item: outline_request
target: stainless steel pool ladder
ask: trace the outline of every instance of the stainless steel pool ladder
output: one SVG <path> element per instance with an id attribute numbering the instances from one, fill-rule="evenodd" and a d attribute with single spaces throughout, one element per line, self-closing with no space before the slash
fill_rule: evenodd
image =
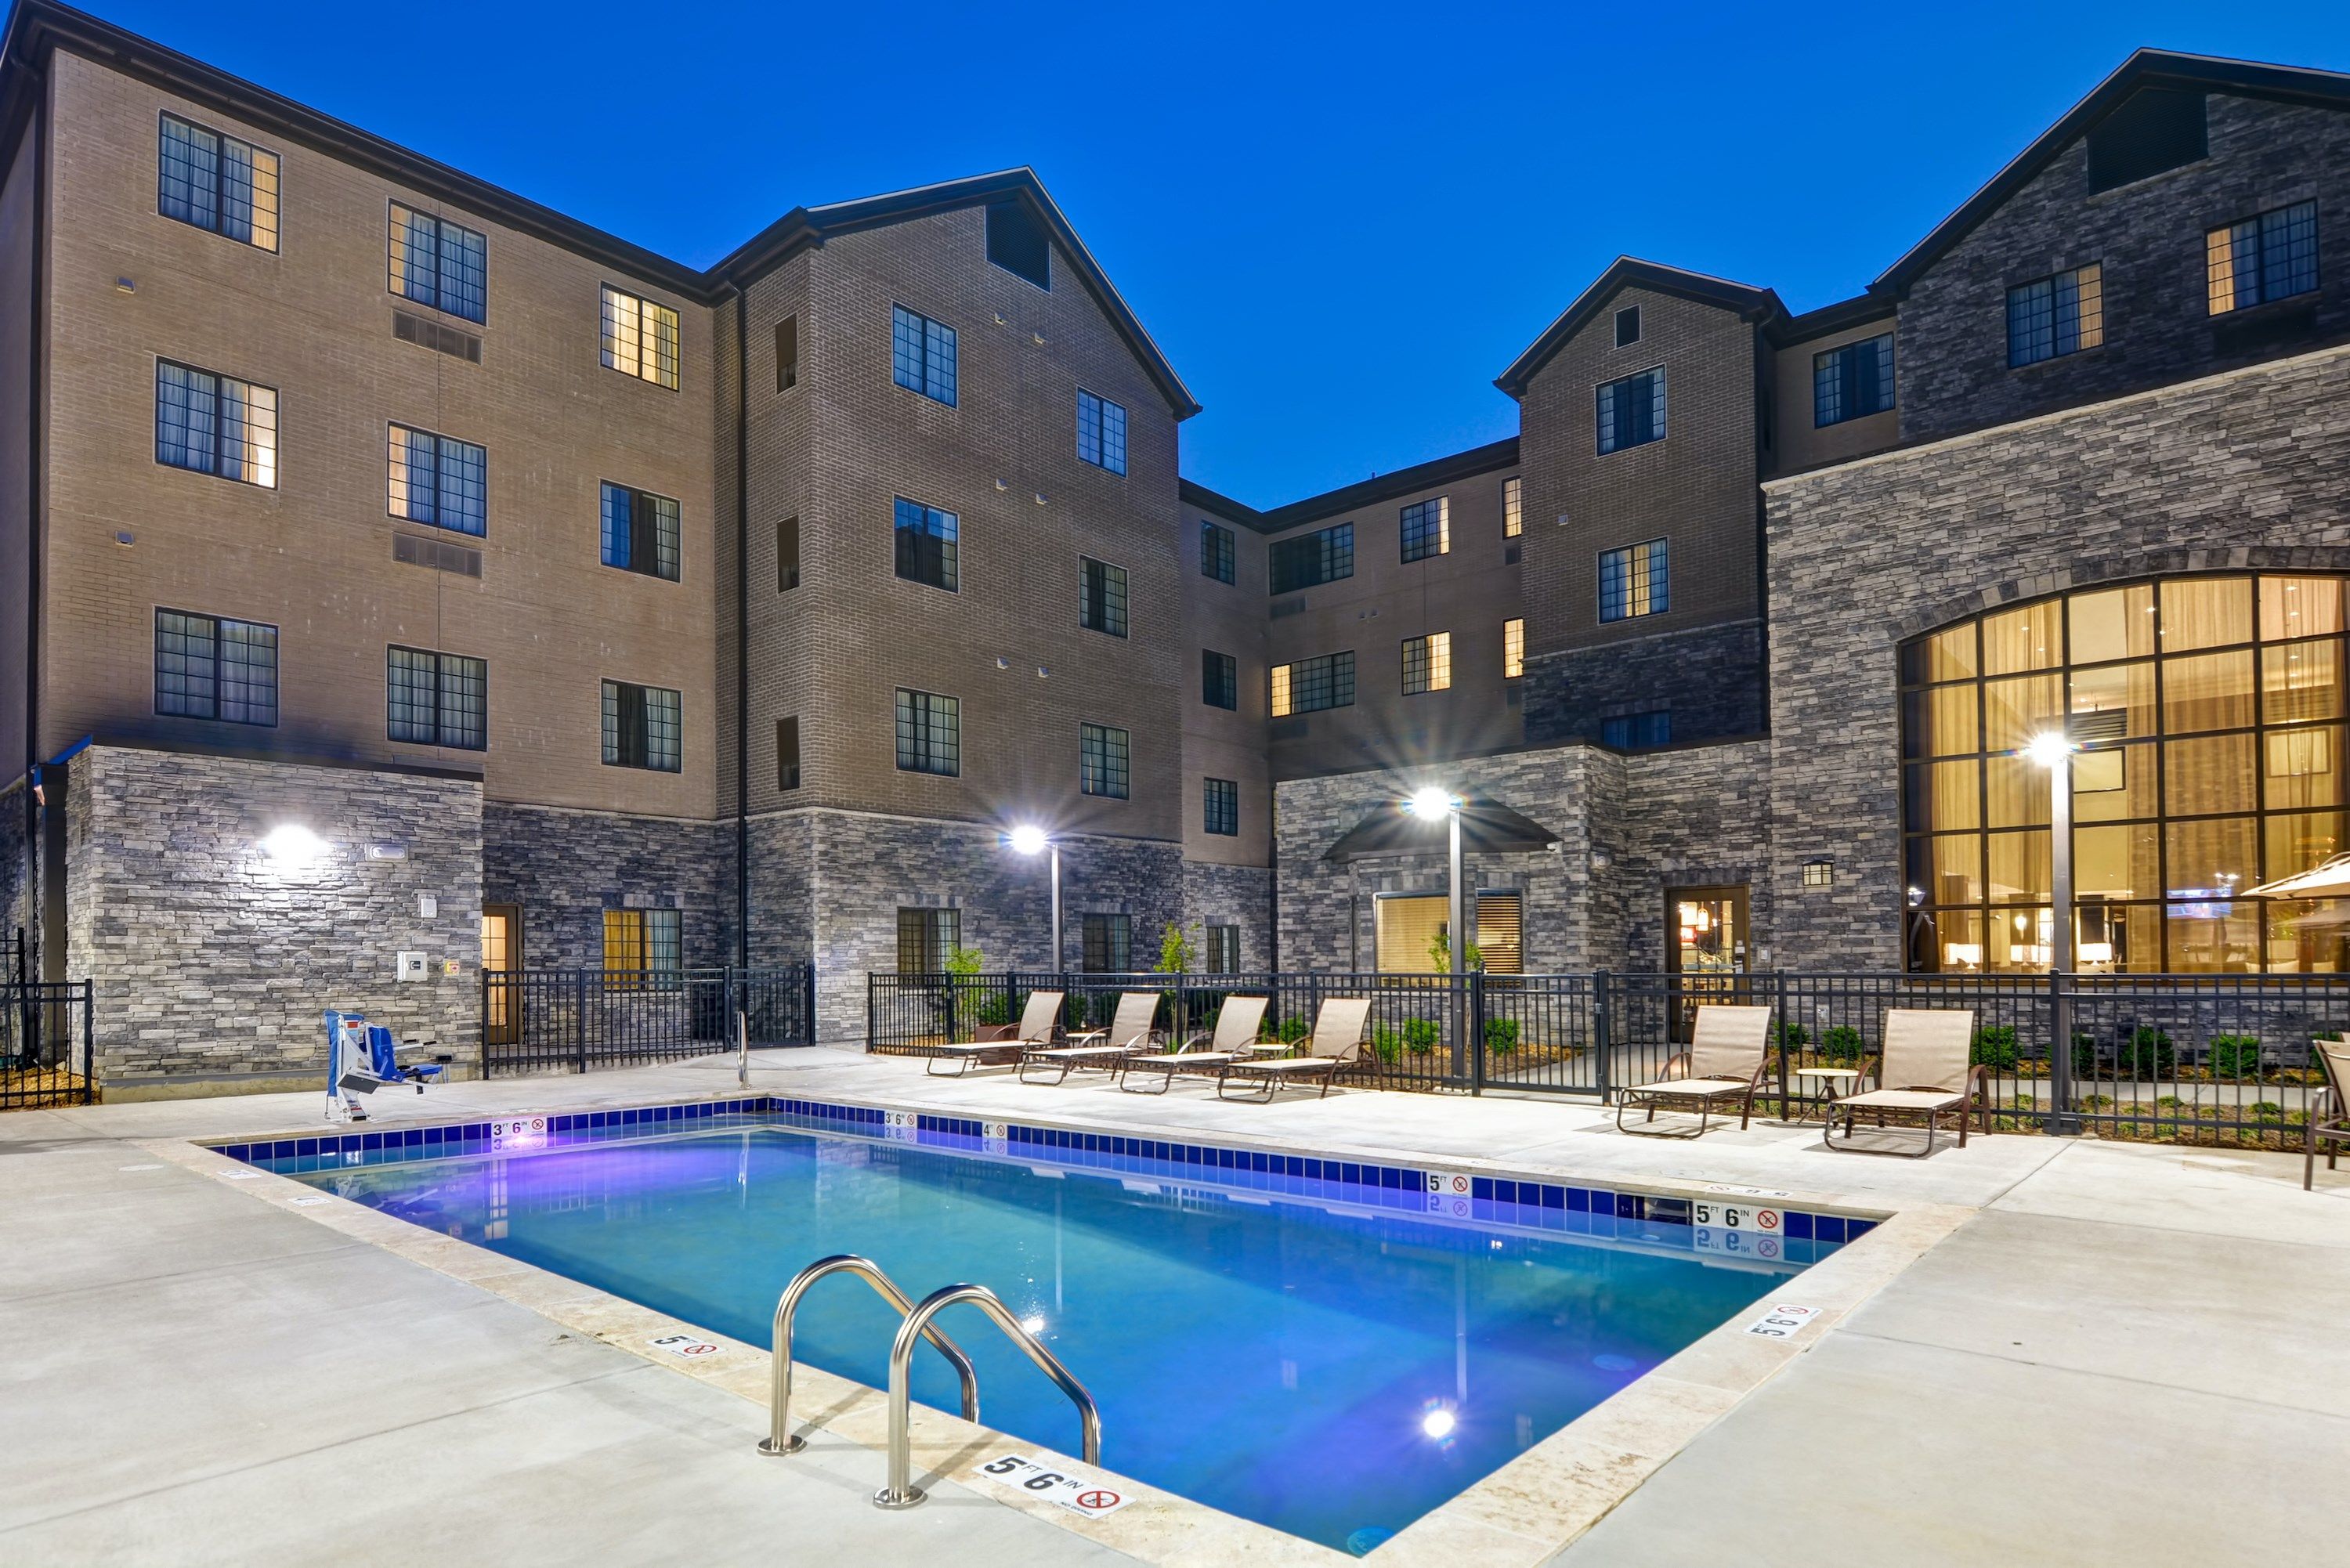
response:
<path id="1" fill-rule="evenodd" d="M 1101 1424 L 1097 1407 L 1087 1390 L 988 1287 L 968 1282 L 942 1287 L 914 1305 L 871 1262 L 850 1254 L 819 1260 L 795 1277 L 778 1300 L 774 1330 L 775 1357 L 770 1436 L 759 1444 L 760 1452 L 779 1456 L 799 1450 L 805 1440 L 788 1432 L 791 1320 L 808 1287 L 829 1272 L 855 1272 L 906 1314 L 893 1340 L 889 1366 L 889 1483 L 872 1499 L 876 1505 L 891 1511 L 914 1507 L 927 1496 L 910 1480 L 910 1366 L 915 1345 L 927 1337 L 956 1367 L 961 1381 L 962 1418 L 978 1422 L 976 1378 L 967 1356 L 931 1322 L 948 1306 L 967 1303 L 976 1305 L 1072 1400 L 1080 1417 L 1082 1458 L 1087 1464 L 1100 1463 Z"/>

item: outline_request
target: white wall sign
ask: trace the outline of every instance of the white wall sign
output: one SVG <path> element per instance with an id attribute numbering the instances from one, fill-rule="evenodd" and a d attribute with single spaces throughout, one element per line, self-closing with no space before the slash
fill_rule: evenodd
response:
<path id="1" fill-rule="evenodd" d="M 1777 1303 L 1745 1326 L 1744 1332 L 1751 1335 L 1783 1339 L 1791 1337 L 1816 1317 L 1822 1309 L 1816 1307 L 1782 1303 Z"/>
<path id="2" fill-rule="evenodd" d="M 1007 1454 L 981 1466 L 978 1473 L 1007 1488 L 1019 1490 L 1087 1518 L 1099 1518 L 1123 1508 L 1132 1500 L 1123 1490 L 1089 1472 L 1055 1470 L 1018 1454 Z"/>
<path id="3" fill-rule="evenodd" d="M 1776 1209 L 1747 1205 L 1722 1204 L 1700 1199 L 1691 1204 L 1692 1223 L 1700 1228 L 1715 1227 L 1733 1231 L 1748 1231 L 1775 1235 L 1782 1230 L 1783 1217 Z"/>

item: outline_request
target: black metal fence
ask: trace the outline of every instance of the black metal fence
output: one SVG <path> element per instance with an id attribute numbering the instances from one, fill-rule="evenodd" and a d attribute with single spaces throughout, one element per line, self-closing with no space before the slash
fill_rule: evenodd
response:
<path id="1" fill-rule="evenodd" d="M 814 981 L 812 966 L 801 964 L 767 969 L 707 969 L 664 971 L 542 970 L 484 971 L 481 1004 L 482 1072 L 486 1076 L 640 1064 L 707 1054 L 735 1045 L 737 1012 L 746 1020 L 749 1043 L 754 1046 L 804 1045 L 813 1038 Z"/>
<path id="2" fill-rule="evenodd" d="M 1163 1040 L 1208 1032 L 1227 995 L 1267 996 L 1263 1035 L 1304 1039 L 1324 997 L 1368 995 L 1374 1002 L 1361 1060 L 1341 1080 L 1397 1089 L 1557 1094 L 1608 1100 L 1618 1088 L 1658 1079 L 1687 1040 L 1696 1008 L 1710 1002 L 1773 1007 L 1775 1051 L 1765 1095 L 1773 1114 L 1796 1114 L 1838 1082 L 1798 1072 L 1806 1066 L 1874 1071 L 1887 1009 L 1965 1009 L 1974 1013 L 1973 1050 L 1998 1123 L 2012 1129 L 2095 1130 L 2108 1136 L 2298 1147 L 2309 1103 L 2323 1081 L 2310 1041 L 2350 1030 L 2350 975 L 2093 975 L 1844 973 L 1467 975 L 1274 972 L 1114 975 L 1009 971 L 963 975 L 875 973 L 868 976 L 868 1050 L 913 1053 L 1017 1021 L 1032 989 L 1065 991 L 1064 1028 L 1106 1026 L 1122 992 L 1159 992 L 1155 1026 Z"/>
<path id="3" fill-rule="evenodd" d="M 35 982 L 0 975 L 0 1110 L 92 1104 L 96 1096 L 92 1008 L 93 989 L 90 981 Z"/>

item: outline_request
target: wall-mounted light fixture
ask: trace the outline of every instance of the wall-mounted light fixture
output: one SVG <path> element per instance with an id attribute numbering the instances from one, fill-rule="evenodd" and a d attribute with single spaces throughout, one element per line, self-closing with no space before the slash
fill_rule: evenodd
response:
<path id="1" fill-rule="evenodd" d="M 274 828 L 260 841 L 261 846 L 277 870 L 289 872 L 306 869 L 328 849 L 327 843 L 309 828 L 299 824 L 285 824 Z"/>

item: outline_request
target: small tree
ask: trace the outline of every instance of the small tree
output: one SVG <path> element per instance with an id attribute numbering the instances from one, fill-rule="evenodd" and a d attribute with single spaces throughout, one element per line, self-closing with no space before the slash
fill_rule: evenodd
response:
<path id="1" fill-rule="evenodd" d="M 1155 972 L 1176 974 L 1191 972 L 1198 957 L 1195 950 L 1179 924 L 1170 921 L 1162 929 L 1159 957 L 1154 968 Z"/>
<path id="2" fill-rule="evenodd" d="M 983 1000 L 975 1008 L 964 1004 L 973 991 L 964 982 L 981 972 L 983 959 L 980 949 L 957 945 L 947 950 L 944 956 L 944 967 L 953 996 L 951 1004 L 955 1021 L 955 1040 L 965 1044 L 975 1037 L 974 1024 L 999 1022 L 986 1017 L 987 1004 Z"/>
<path id="3" fill-rule="evenodd" d="M 1449 928 L 1440 926 L 1430 942 L 1429 952 L 1433 968 L 1439 972 L 1451 972 L 1451 947 Z M 1466 943 L 1463 953 L 1463 971 L 1481 970 L 1482 965 L 1482 950 L 1474 941 Z"/>

